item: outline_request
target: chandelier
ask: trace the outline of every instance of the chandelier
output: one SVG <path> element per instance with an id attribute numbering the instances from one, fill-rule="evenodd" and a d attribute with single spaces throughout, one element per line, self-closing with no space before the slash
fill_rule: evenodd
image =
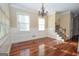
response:
<path id="1" fill-rule="evenodd" d="M 39 16 L 43 17 L 47 15 L 48 13 L 49 12 L 45 10 L 44 5 L 42 2 L 42 7 L 40 11 L 39 12 Z"/>

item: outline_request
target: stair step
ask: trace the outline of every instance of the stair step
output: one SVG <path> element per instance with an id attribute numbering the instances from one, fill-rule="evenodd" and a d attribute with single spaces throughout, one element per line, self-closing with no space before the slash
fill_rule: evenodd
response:
<path id="1" fill-rule="evenodd" d="M 54 37 L 59 40 L 63 40 L 62 41 L 64 40 L 62 36 L 61 38 L 61 34 L 60 36 L 56 31 L 54 34 L 55 36 Z"/>
<path id="2" fill-rule="evenodd" d="M 60 36 L 58 34 L 55 36 Z"/>
<path id="3" fill-rule="evenodd" d="M 57 39 L 62 39 L 59 37 L 57 37 Z"/>

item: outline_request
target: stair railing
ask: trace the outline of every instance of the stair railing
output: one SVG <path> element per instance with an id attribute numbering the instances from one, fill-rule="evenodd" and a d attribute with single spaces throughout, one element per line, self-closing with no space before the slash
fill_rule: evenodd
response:
<path id="1" fill-rule="evenodd" d="M 67 39 L 66 33 L 66 29 L 59 26 L 57 26 L 56 31 L 62 38 L 63 36 L 64 41 L 68 40 Z"/>

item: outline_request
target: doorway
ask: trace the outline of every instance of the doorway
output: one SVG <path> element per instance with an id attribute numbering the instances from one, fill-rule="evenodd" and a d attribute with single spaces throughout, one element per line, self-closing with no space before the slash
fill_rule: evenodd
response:
<path id="1" fill-rule="evenodd" d="M 79 37 L 79 15 L 74 15 L 73 20 L 72 26 L 73 26 L 72 32 L 72 36 L 73 40 L 78 41 Z"/>

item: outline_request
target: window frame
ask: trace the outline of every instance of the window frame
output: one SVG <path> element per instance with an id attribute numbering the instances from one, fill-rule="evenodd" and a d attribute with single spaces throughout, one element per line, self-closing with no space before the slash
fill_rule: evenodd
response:
<path id="1" fill-rule="evenodd" d="M 41 31 L 45 31 L 45 22 L 45 18 L 39 18 L 38 21 L 38 30 Z M 44 20 L 44 23 L 40 23 L 40 19 L 43 20 Z M 44 29 L 41 29 L 42 28 Z"/>
<path id="2" fill-rule="evenodd" d="M 30 16 L 29 15 L 21 14 L 17 14 L 17 27 L 19 31 L 24 32 L 29 32 L 30 31 Z M 24 16 L 28 16 L 29 18 L 29 23 L 23 23 L 18 21 L 19 17 L 18 19 L 19 15 Z M 22 30 L 20 27 L 21 24 L 28 24 L 29 28 L 29 29 L 25 28 L 27 29 Z M 27 28 L 27 25 L 26 26 Z"/>

